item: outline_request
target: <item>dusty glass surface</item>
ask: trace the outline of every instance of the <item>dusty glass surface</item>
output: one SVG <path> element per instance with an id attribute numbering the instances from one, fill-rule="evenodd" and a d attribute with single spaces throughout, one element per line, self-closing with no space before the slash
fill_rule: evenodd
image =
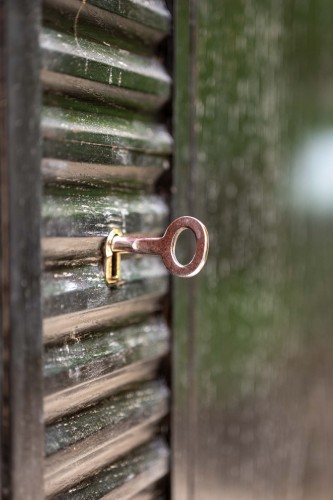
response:
<path id="1" fill-rule="evenodd" d="M 175 286 L 174 457 L 174 497 L 185 499 L 331 499 L 333 489 L 333 428 L 332 421 L 333 331 L 333 98 L 333 3 L 328 0 L 223 0 L 206 0 L 177 8 L 176 65 L 178 87 L 176 91 L 176 180 L 179 196 L 178 211 L 188 210 L 206 224 L 210 233 L 210 253 L 205 270 L 191 284 L 176 282 Z M 189 32 L 189 14 L 193 22 Z"/>

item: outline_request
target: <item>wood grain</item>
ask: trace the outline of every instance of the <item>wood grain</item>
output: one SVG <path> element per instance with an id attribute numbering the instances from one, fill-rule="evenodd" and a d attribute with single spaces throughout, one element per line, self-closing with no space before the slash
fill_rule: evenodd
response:
<path id="1" fill-rule="evenodd" d="M 148 486 L 165 475 L 168 470 L 168 450 L 163 440 L 156 438 L 148 443 L 139 447 L 128 455 L 109 465 L 94 476 L 76 485 L 70 490 L 59 496 L 59 499 L 67 498 L 81 500 L 88 497 L 92 499 L 105 498 L 103 497 L 122 500 L 131 498 L 137 494 L 146 485 Z"/>
<path id="2" fill-rule="evenodd" d="M 81 335 L 112 326 L 118 326 L 132 318 L 140 317 L 143 315 L 154 313 L 161 309 L 161 302 L 164 294 L 149 294 L 122 302 L 89 310 L 85 310 L 44 319 L 43 323 L 44 341 L 47 345 L 61 342 L 66 338 L 70 338 L 74 340 Z"/>
<path id="3" fill-rule="evenodd" d="M 50 346 L 45 349 L 44 360 L 44 390 L 46 395 L 59 392 L 103 376 L 108 373 L 112 373 L 129 365 L 147 359 L 158 357 L 168 349 L 169 333 L 166 323 L 161 317 L 149 317 L 143 321 L 137 322 L 121 327 L 96 331 L 87 336 L 67 340 L 62 344 Z M 125 323 L 130 323 L 129 317 Z"/>
<path id="4" fill-rule="evenodd" d="M 150 54 L 154 51 L 156 44 L 162 40 L 170 30 L 170 14 L 162 3 L 160 5 L 164 12 L 160 10 L 162 17 L 166 18 L 156 26 L 148 25 L 141 16 L 142 22 L 138 21 L 138 15 L 134 16 L 136 19 L 131 18 L 120 12 L 119 7 L 114 2 L 112 8 L 109 2 L 105 4 L 105 8 L 100 8 L 91 2 L 85 2 L 83 9 L 81 0 L 44 0 L 43 5 L 43 20 L 45 25 L 72 34 L 79 40 L 89 38 L 107 46 L 113 46 L 138 53 Z M 142 5 L 132 3 L 131 10 L 137 9 L 142 11 Z"/>
<path id="5" fill-rule="evenodd" d="M 95 448 L 91 444 L 88 451 L 83 453 L 81 457 L 68 468 L 68 464 L 61 462 L 58 467 L 53 464 L 53 467 L 46 471 L 44 482 L 44 489 L 46 498 L 52 497 L 57 493 L 81 481 L 93 473 L 98 471 L 114 460 L 146 442 L 156 434 L 157 428 L 153 418 L 150 423 L 149 418 L 146 423 L 134 427 L 129 431 L 111 443 L 106 441 Z"/>
<path id="6" fill-rule="evenodd" d="M 90 80 L 112 86 L 121 87 L 139 92 L 161 96 L 165 101 L 168 97 L 170 89 L 170 78 L 163 67 L 156 58 L 142 56 L 109 46 L 98 44 L 90 40 L 82 39 L 78 42 L 74 37 L 51 29 L 43 28 L 40 38 L 40 43 L 42 55 L 43 70 L 59 73 Z"/>
<path id="7" fill-rule="evenodd" d="M 40 63 L 38 41 L 40 17 L 40 0 L 2 0 L 0 4 L 0 244 L 0 313 L 1 347 L 0 365 L 1 375 L 0 402 L 1 454 L 0 497 L 15 500 L 26 499 L 42 500 L 43 435 L 42 418 L 42 338 L 40 277 L 41 273 L 40 252 L 40 209 L 41 205 L 40 158 L 41 152 L 39 136 L 41 106 L 39 76 Z"/>
<path id="8" fill-rule="evenodd" d="M 65 237 L 102 236 L 106 238 L 112 228 L 119 228 L 124 232 L 137 234 L 146 232 L 163 233 L 167 224 L 168 208 L 163 199 L 155 195 L 148 195 L 136 192 L 124 193 L 112 193 L 106 189 L 83 188 L 78 189 L 50 187 L 44 191 L 42 218 L 42 236 L 47 237 Z"/>
<path id="9" fill-rule="evenodd" d="M 43 300 L 43 313 L 45 318 L 71 313 L 77 311 L 83 311 L 102 307 L 152 294 L 161 296 L 167 292 L 168 286 L 168 278 L 166 269 L 159 258 L 149 257 L 122 259 L 121 265 L 122 281 L 112 286 L 107 286 L 105 282 L 105 276 L 102 266 L 94 263 L 81 267 L 65 268 L 46 270 L 43 274 L 44 295 Z"/>
<path id="10" fill-rule="evenodd" d="M 129 0 L 119 2 L 96 0 L 45 0 L 43 6 L 43 27 L 40 38 L 42 60 L 43 112 L 41 127 L 43 154 L 42 168 L 43 182 L 42 240 L 44 263 L 43 277 L 44 353 L 44 418 L 46 434 L 45 493 L 47 498 L 99 498 L 112 493 L 121 498 L 132 496 L 164 476 L 169 468 L 167 446 L 155 437 L 160 431 L 160 423 L 168 413 L 168 390 L 161 376 L 161 367 L 170 351 L 170 332 L 162 313 L 163 302 L 169 289 L 168 275 L 159 258 L 122 258 L 122 281 L 111 288 L 106 285 L 103 271 L 102 246 L 111 228 L 116 227 L 127 233 L 155 235 L 163 233 L 169 217 L 168 196 L 154 194 L 155 184 L 169 167 L 173 143 L 162 110 L 170 95 L 171 80 L 156 44 L 169 32 L 171 17 L 162 0 L 143 1 Z"/>
<path id="11" fill-rule="evenodd" d="M 57 453 L 57 463 L 60 456 L 66 457 L 77 450 L 78 443 L 83 444 L 87 438 L 101 432 L 107 433 L 107 439 L 114 439 L 152 415 L 166 412 L 168 407 L 169 391 L 162 379 L 144 382 L 138 381 L 122 390 L 116 394 L 72 415 L 66 416 L 48 425 L 45 430 L 45 456 L 50 457 Z"/>
<path id="12" fill-rule="evenodd" d="M 79 410 L 101 399 L 117 392 L 124 388 L 128 384 L 144 380 L 148 380 L 156 376 L 161 361 L 169 351 L 168 346 L 160 351 L 160 358 L 155 355 L 153 359 L 146 359 L 140 362 L 129 365 L 116 371 L 78 386 L 71 387 L 63 391 L 52 394 L 44 398 L 44 416 L 45 422 L 51 422 L 61 417 Z"/>
<path id="13" fill-rule="evenodd" d="M 172 146 L 172 139 L 165 126 L 152 121 L 148 122 L 144 121 L 138 117 L 131 120 L 115 115 L 111 116 L 107 114 L 96 114 L 75 110 L 71 110 L 54 106 L 43 106 L 42 133 L 44 141 L 48 141 L 47 148 L 47 155 L 50 156 L 51 147 L 58 150 L 58 158 L 61 153 L 66 155 L 66 148 L 73 148 L 73 157 L 68 159 L 75 160 L 75 146 L 79 145 L 86 150 L 88 155 L 98 154 L 100 147 L 102 153 L 116 149 L 125 149 L 140 152 L 164 155 L 170 154 Z"/>
<path id="14" fill-rule="evenodd" d="M 96 187 L 104 186 L 114 190 L 129 191 L 134 189 L 147 192 L 152 192 L 154 184 L 160 175 L 169 169 L 169 160 L 166 158 L 149 155 L 138 157 L 132 159 L 130 153 L 125 151 L 122 156 L 114 159 L 115 164 L 86 163 L 62 160 L 51 158 L 44 158 L 42 161 L 42 171 L 44 183 L 48 185 L 62 184 L 95 186 Z M 126 162 L 124 156 L 128 156 Z M 109 156 L 108 161 L 112 161 Z"/>

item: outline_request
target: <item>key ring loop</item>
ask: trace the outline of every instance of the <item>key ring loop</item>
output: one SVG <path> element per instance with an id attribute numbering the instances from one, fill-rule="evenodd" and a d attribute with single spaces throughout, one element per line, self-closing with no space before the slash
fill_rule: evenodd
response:
<path id="1" fill-rule="evenodd" d="M 187 216 L 183 216 L 172 222 L 167 229 L 162 239 L 163 243 L 160 254 L 167 269 L 173 274 L 180 277 L 191 277 L 200 272 L 206 262 L 209 248 L 209 239 L 208 232 L 205 225 L 195 218 Z M 175 250 L 178 237 L 186 228 L 192 231 L 196 240 L 196 246 L 195 253 L 191 261 L 185 265 L 180 264 L 176 257 Z"/>

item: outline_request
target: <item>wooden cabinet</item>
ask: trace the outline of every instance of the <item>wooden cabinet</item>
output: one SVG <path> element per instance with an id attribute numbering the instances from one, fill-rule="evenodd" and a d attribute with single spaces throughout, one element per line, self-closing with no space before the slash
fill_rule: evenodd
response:
<path id="1" fill-rule="evenodd" d="M 8 474 L 2 479 L 12 498 L 129 498 L 140 493 L 146 499 L 166 492 L 165 478 L 169 471 L 169 448 L 166 434 L 169 406 L 168 370 L 163 367 L 170 353 L 170 326 L 168 322 L 169 280 L 166 270 L 158 257 L 135 256 L 122 258 L 122 282 L 107 287 L 103 267 L 103 246 L 110 229 L 117 228 L 128 234 L 160 235 L 167 226 L 170 215 L 170 160 L 173 142 L 168 126 L 169 112 L 164 108 L 171 95 L 171 78 L 166 68 L 166 50 L 160 45 L 170 32 L 171 16 L 163 2 L 86 2 L 54 0 L 42 3 L 27 4 L 21 14 L 16 11 L 22 2 L 4 3 L 2 13 L 9 28 L 21 23 L 22 32 L 5 32 L 10 66 L 15 59 L 31 74 L 23 78 L 10 67 L 3 89 L 11 97 L 16 85 L 20 85 L 22 109 L 17 107 L 14 94 L 2 119 L 9 128 L 9 145 L 20 158 L 8 155 L 3 166 L 4 203 L 14 204 L 22 213 L 10 213 L 9 230 L 18 237 L 19 259 L 10 246 L 5 256 L 17 281 L 8 276 L 7 283 L 14 290 L 8 306 L 11 321 L 20 323 L 15 331 L 9 323 L 5 347 L 11 359 L 5 365 L 9 379 L 9 398 L 17 397 L 17 403 L 5 400 L 10 415 L 5 421 L 9 434 L 8 451 Z M 31 284 L 25 281 L 33 272 L 35 283 L 34 296 L 27 300 Z M 27 43 L 28 61 L 16 46 L 16 38 L 22 50 Z M 19 181 L 10 178 L 14 169 Z M 21 121 L 19 130 L 11 130 Z"/>
<path id="2" fill-rule="evenodd" d="M 332 496 L 333 430 L 332 421 L 332 250 L 333 193 L 332 78 L 333 4 L 329 0 L 1 0 L 0 6 L 1 348 L 1 486 L 5 499 L 76 498 L 207 500 L 223 499 L 330 500 Z M 210 231 L 210 254 L 202 274 L 192 280 L 171 279 L 159 259 L 148 256 L 123 256 L 122 282 L 107 287 L 103 271 L 103 245 L 111 227 L 133 234 L 161 235 L 170 220 L 183 214 L 200 218 Z M 182 262 L 191 255 L 191 244 L 184 245 Z"/>

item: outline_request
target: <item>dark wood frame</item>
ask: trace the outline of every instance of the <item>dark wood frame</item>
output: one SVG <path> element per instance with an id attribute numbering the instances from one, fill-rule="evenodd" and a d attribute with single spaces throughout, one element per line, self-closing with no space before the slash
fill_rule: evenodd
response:
<path id="1" fill-rule="evenodd" d="M 171 473 L 171 498 L 189 500 L 194 497 L 194 461 L 196 404 L 195 367 L 197 340 L 196 311 L 198 279 L 188 280 L 173 280 L 172 298 L 173 308 L 172 376 L 171 439 L 172 458 Z M 173 1 L 173 24 L 174 28 L 173 45 L 173 77 L 174 85 L 173 108 L 173 134 L 175 141 L 173 164 L 173 182 L 176 192 L 174 207 L 174 217 L 186 214 L 197 217 L 197 196 L 199 188 L 197 180 L 197 157 L 195 123 L 196 119 L 196 35 L 197 0 Z M 194 251 L 188 248 L 188 256 L 193 255 Z"/>
<path id="2" fill-rule="evenodd" d="M 1 419 L 2 485 L 3 497 L 14 499 L 43 499 L 42 463 L 43 459 L 42 376 L 42 333 L 40 291 L 40 201 L 41 197 L 40 166 L 40 101 L 38 36 L 40 23 L 40 0 L 0 0 L 0 110 L 1 130 L 0 134 L 1 224 L 1 364 L 2 387 L 1 402 L 2 415 Z"/>

